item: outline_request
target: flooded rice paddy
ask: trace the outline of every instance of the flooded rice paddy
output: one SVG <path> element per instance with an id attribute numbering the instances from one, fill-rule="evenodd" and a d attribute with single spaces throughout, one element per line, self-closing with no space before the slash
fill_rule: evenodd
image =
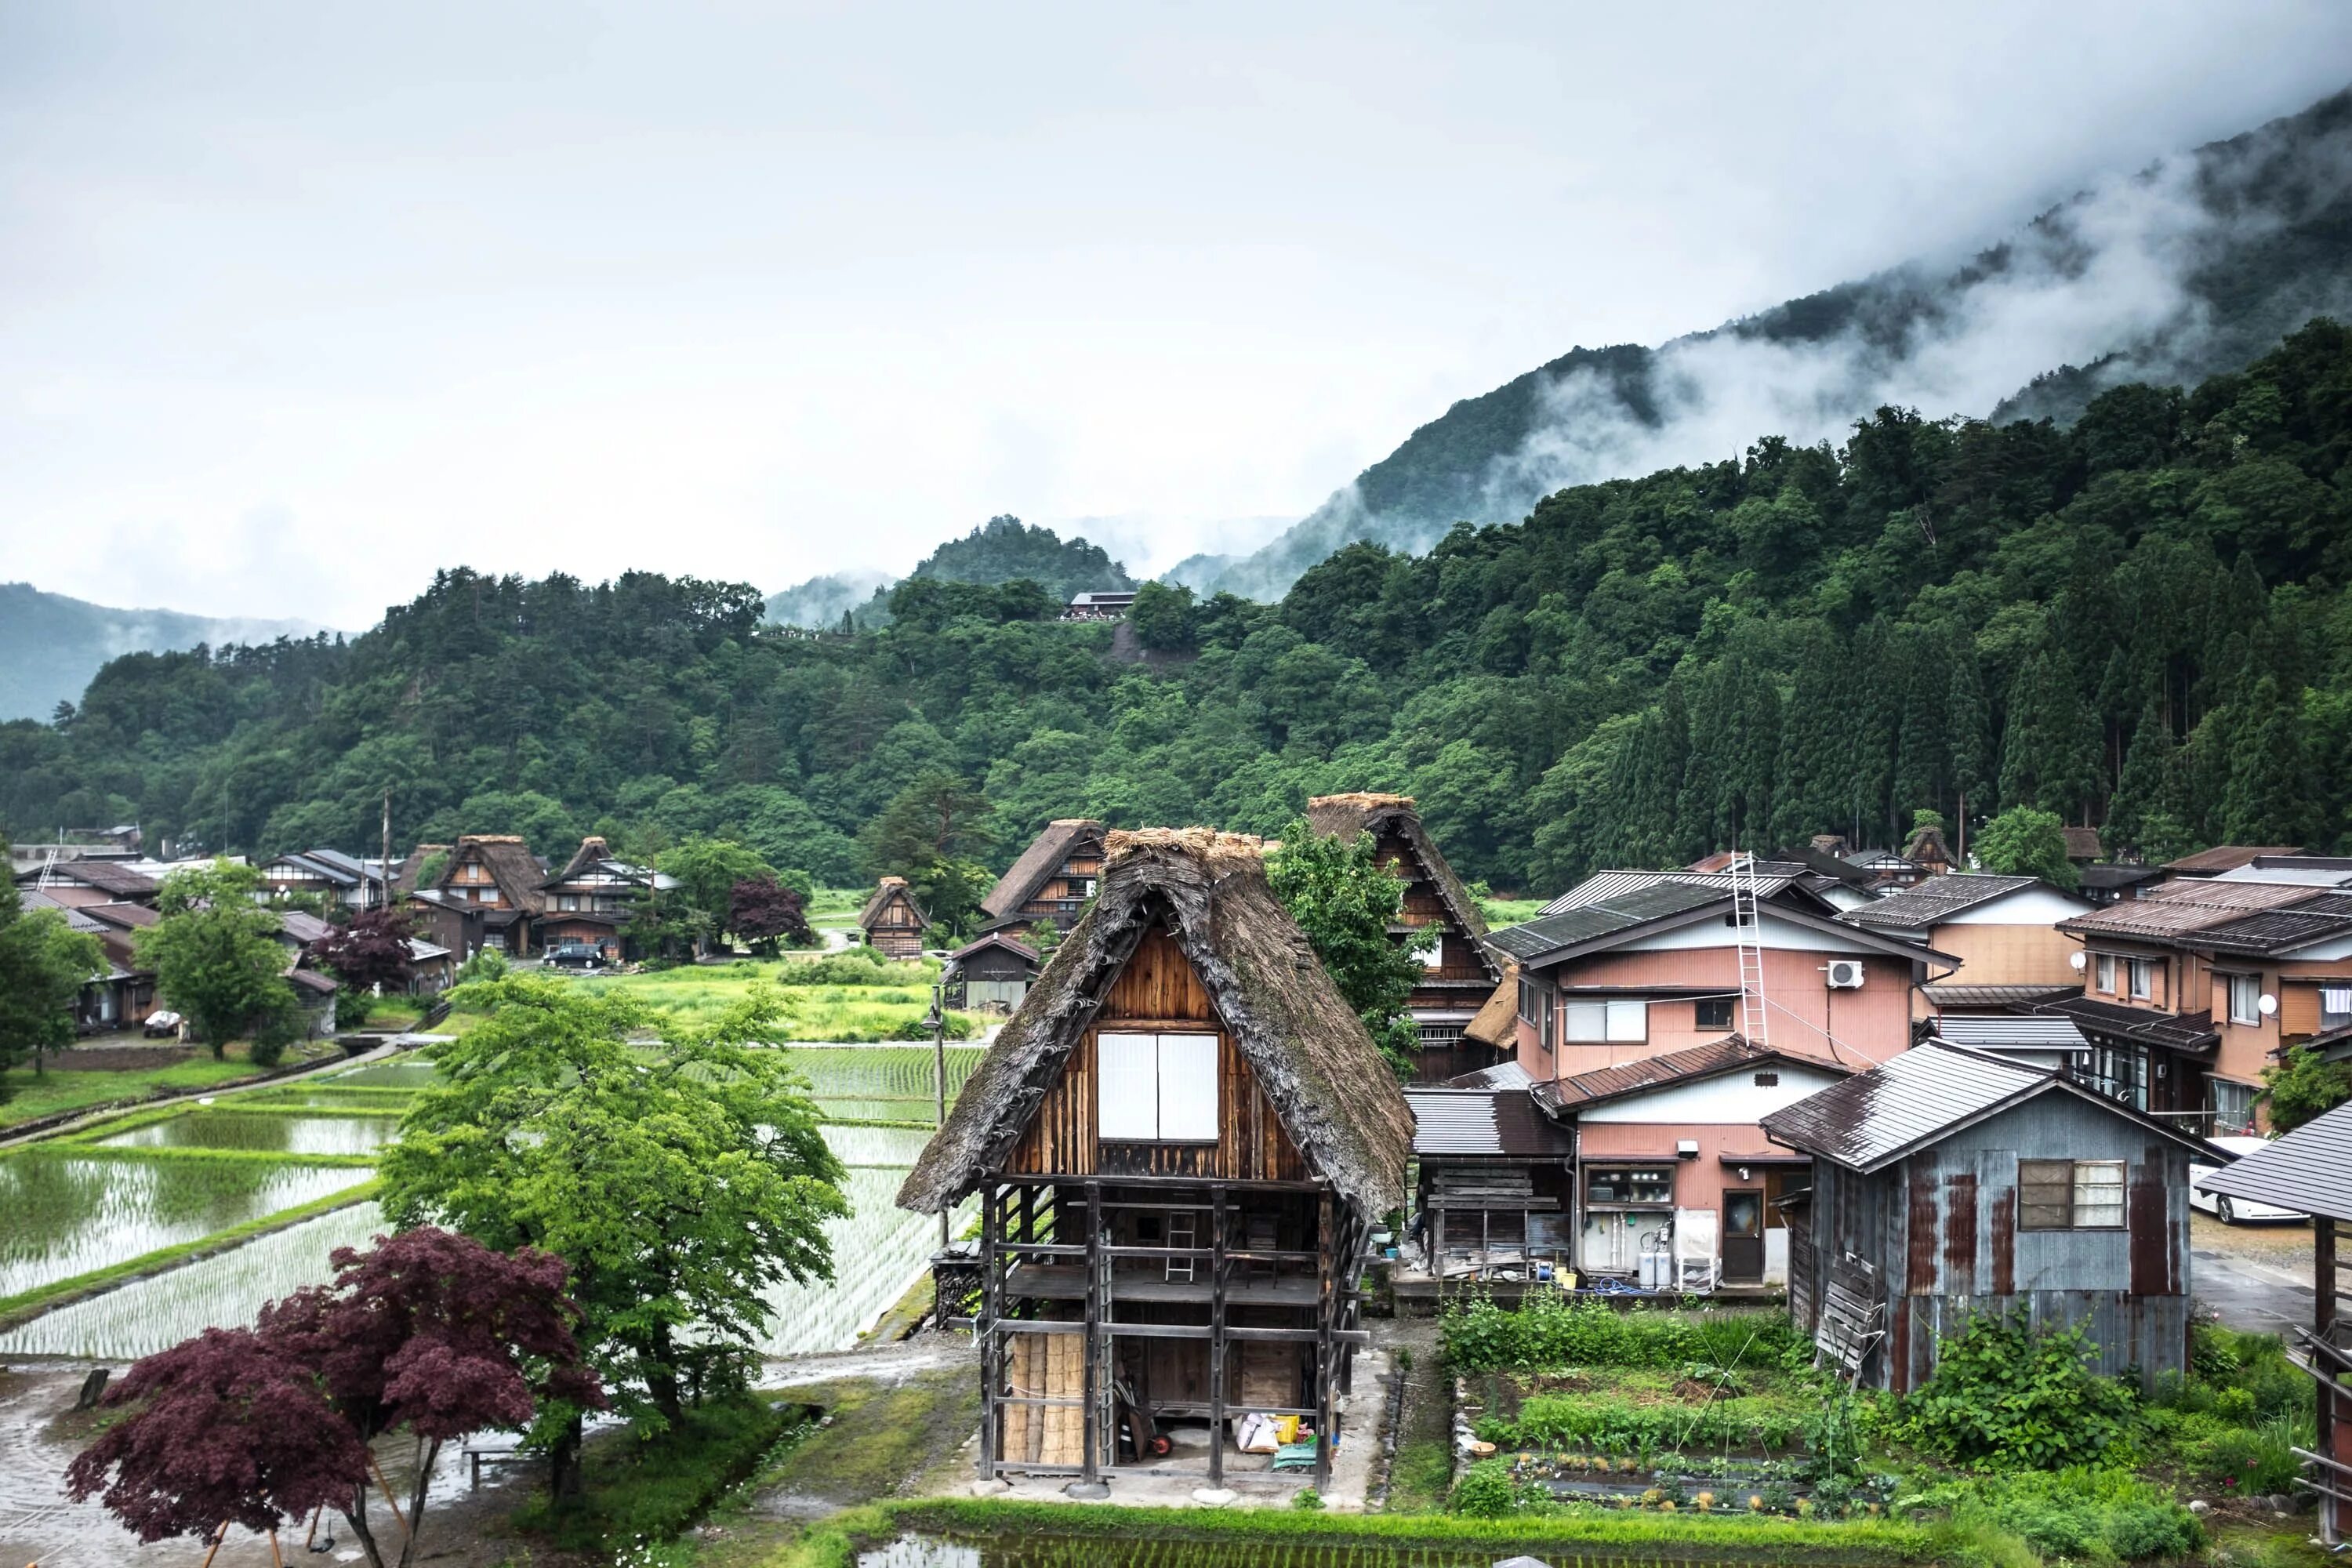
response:
<path id="1" fill-rule="evenodd" d="M 858 1552 L 857 1568 L 1487 1568 L 1518 1550 L 1507 1543 L 1448 1543 L 1353 1538 L 1226 1541 L 1025 1534 L 1010 1537 L 967 1537 L 911 1533 Z M 1736 1562 L 1715 1554 L 1628 1549 L 1614 1552 L 1548 1544 L 1528 1547 L 1533 1558 L 1554 1568 L 1631 1568 L 1637 1564 L 1682 1564 L 1696 1560 L 1722 1568 L 1736 1568 Z"/>
<path id="2" fill-rule="evenodd" d="M 324 1197 L 370 1179 L 369 1169 L 237 1160 L 125 1160 L 37 1152 L 0 1160 L 0 1297 L 14 1295 L 211 1235 Z"/>
<path id="3" fill-rule="evenodd" d="M 191 1111 L 96 1141 L 99 1148 L 172 1148 L 285 1153 L 290 1155 L 362 1155 L 374 1152 L 398 1137 L 396 1115 L 299 1116 L 267 1110 L 202 1109 Z"/>

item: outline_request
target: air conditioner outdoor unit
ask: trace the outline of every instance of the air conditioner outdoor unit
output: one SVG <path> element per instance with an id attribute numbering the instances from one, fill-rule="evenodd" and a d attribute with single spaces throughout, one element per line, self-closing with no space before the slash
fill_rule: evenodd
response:
<path id="1" fill-rule="evenodd" d="M 1832 960 L 1826 967 L 1828 987 L 1841 989 L 1860 988 L 1864 983 L 1864 964 L 1859 960 Z"/>

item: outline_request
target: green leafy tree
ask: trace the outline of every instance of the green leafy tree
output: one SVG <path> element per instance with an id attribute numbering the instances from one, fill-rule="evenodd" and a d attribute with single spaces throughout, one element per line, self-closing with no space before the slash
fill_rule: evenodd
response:
<path id="1" fill-rule="evenodd" d="M 848 1212 L 838 1184 L 845 1178 L 802 1082 L 766 1041 L 782 1011 L 775 993 L 762 986 L 703 1029 L 667 1024 L 660 1045 L 631 1046 L 646 1016 L 623 996 L 593 996 L 546 977 L 519 974 L 486 984 L 488 1016 L 468 1034 L 434 1052 L 443 1081 L 420 1095 L 383 1164 L 384 1212 L 401 1226 L 442 1223 L 503 1252 L 529 1245 L 555 1254 L 570 1264 L 583 1348 L 622 1411 L 655 1432 L 681 1418 L 688 1393 L 740 1379 L 772 1312 L 763 1294 L 781 1282 L 831 1279 L 833 1260 L 824 1224 Z M 577 1482 L 577 1409 L 557 1415 L 559 1494 Z"/>
<path id="2" fill-rule="evenodd" d="M 2006 875 L 2029 875 L 2037 877 L 2069 891 L 2079 885 L 2079 871 L 2067 858 L 2063 822 L 2055 814 L 2022 805 L 2013 807 L 1988 821 L 1972 845 L 1973 854 L 1987 871 Z"/>
<path id="3" fill-rule="evenodd" d="M 777 872 L 753 849 L 730 840 L 692 837 L 661 854 L 656 867 L 678 884 L 667 894 L 657 892 L 655 900 L 674 905 L 662 918 L 688 930 L 718 936 L 726 931 L 736 885 L 746 880 L 774 879 Z"/>
<path id="4" fill-rule="evenodd" d="M 967 933 L 995 878 L 979 858 L 996 845 L 993 808 L 988 797 L 952 773 L 935 770 L 921 775 L 899 793 L 861 836 L 862 847 L 876 875 L 903 875 L 935 927 L 950 936 Z"/>
<path id="5" fill-rule="evenodd" d="M 1196 632 L 1193 590 L 1182 585 L 1173 586 L 1155 581 L 1139 585 L 1129 619 L 1140 644 L 1147 649 L 1164 652 L 1189 651 L 1194 645 Z"/>
<path id="6" fill-rule="evenodd" d="M 82 986 L 108 971 L 105 953 L 95 937 L 69 930 L 62 915 L 52 910 L 24 910 L 14 880 L 0 885 L 0 1100 L 10 1092 L 4 1074 L 30 1057 L 38 1074 L 45 1051 L 69 1047 L 74 1039 L 74 1005 Z M 0 838 L 0 854 L 7 848 L 5 838 Z"/>
<path id="7" fill-rule="evenodd" d="M 1418 1039 L 1405 1004 L 1423 967 L 1389 932 L 1403 909 L 1404 883 L 1381 863 L 1370 835 L 1359 834 L 1352 839 L 1318 835 L 1301 816 L 1289 823 L 1267 868 L 1270 886 L 1307 936 L 1343 998 L 1355 1009 L 1401 1079 L 1411 1076 Z"/>
<path id="8" fill-rule="evenodd" d="M 299 1017 L 299 1005 L 283 976 L 289 954 L 278 939 L 279 917 L 254 901 L 262 885 L 258 870 L 220 860 L 173 871 L 163 880 L 157 900 L 158 921 L 135 934 L 135 950 L 142 963 L 155 972 L 162 999 L 188 1017 L 195 1033 L 220 1058 L 228 1041 L 247 1035 L 265 1037 L 269 1045 L 282 1046 L 289 1021 Z"/>
<path id="9" fill-rule="evenodd" d="M 2282 1061 L 2263 1068 L 2264 1096 L 2272 1125 L 2277 1132 L 2287 1132 L 2352 1100 L 2352 1068 L 2329 1060 L 2310 1048 L 2298 1047 L 2288 1049 Z"/>

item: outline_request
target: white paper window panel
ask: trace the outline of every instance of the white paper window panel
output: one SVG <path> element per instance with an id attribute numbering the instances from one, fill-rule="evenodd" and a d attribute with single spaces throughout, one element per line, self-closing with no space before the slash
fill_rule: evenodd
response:
<path id="1" fill-rule="evenodd" d="M 1570 1001 L 1564 1005 L 1565 1040 L 1573 1043 L 1597 1043 L 1606 1040 L 1609 1004 L 1596 1001 Z"/>
<path id="2" fill-rule="evenodd" d="M 1097 1139 L 1115 1142 L 1156 1142 L 1159 1136 L 1158 1038 L 1155 1035 L 1101 1033 L 1097 1038 Z"/>
<path id="3" fill-rule="evenodd" d="M 1220 1133 L 1218 1106 L 1218 1036 L 1208 1034 L 1171 1034 L 1159 1036 L 1159 1142 L 1217 1142 Z"/>
<path id="4" fill-rule="evenodd" d="M 1606 1037 L 1609 1042 L 1639 1042 L 1646 1039 L 1646 1003 L 1639 1000 L 1612 1000 L 1606 1004 Z"/>

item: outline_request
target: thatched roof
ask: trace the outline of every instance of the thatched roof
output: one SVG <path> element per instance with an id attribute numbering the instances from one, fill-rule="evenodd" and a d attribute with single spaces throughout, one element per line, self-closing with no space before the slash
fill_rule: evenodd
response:
<path id="1" fill-rule="evenodd" d="M 1112 831 L 1098 899 L 1064 941 L 998 1037 L 898 1194 L 900 1206 L 929 1214 L 949 1206 L 1003 1165 L 1060 1074 L 1113 980 L 1154 924 L 1164 925 L 1192 965 L 1280 1121 L 1316 1172 L 1366 1213 L 1379 1214 L 1402 1205 L 1412 1133 L 1412 1114 L 1378 1048 L 1267 884 L 1261 840 L 1202 828 Z"/>
<path id="2" fill-rule="evenodd" d="M 857 921 L 861 929 L 870 929 L 894 900 L 902 900 L 919 923 L 929 925 L 928 918 L 914 900 L 910 887 L 904 877 L 887 875 L 881 878 L 860 913 Z"/>
<path id="3" fill-rule="evenodd" d="M 1518 1002 L 1519 968 L 1516 962 L 1505 962 L 1501 981 L 1464 1030 L 1465 1038 L 1507 1052 L 1516 1052 Z"/>
<path id="4" fill-rule="evenodd" d="M 522 837 L 510 835 L 460 835 L 447 868 L 444 870 L 440 885 L 447 887 L 450 872 L 470 848 L 490 870 L 508 905 L 534 913 L 543 911 L 546 903 L 540 889 L 548 873 L 531 854 Z"/>
<path id="5" fill-rule="evenodd" d="M 993 921 L 1015 917 L 1044 883 L 1069 858 L 1073 850 L 1089 837 L 1100 841 L 1105 825 L 1095 819 L 1055 819 L 1043 829 L 982 901 L 982 911 Z"/>
<path id="6" fill-rule="evenodd" d="M 1359 833 L 1370 833 L 1376 840 L 1385 832 L 1392 829 L 1403 838 L 1457 926 L 1483 951 L 1488 926 L 1475 900 L 1451 868 L 1423 825 L 1413 797 L 1390 794 L 1362 792 L 1313 797 L 1305 815 L 1309 826 L 1321 836 L 1352 837 Z"/>

